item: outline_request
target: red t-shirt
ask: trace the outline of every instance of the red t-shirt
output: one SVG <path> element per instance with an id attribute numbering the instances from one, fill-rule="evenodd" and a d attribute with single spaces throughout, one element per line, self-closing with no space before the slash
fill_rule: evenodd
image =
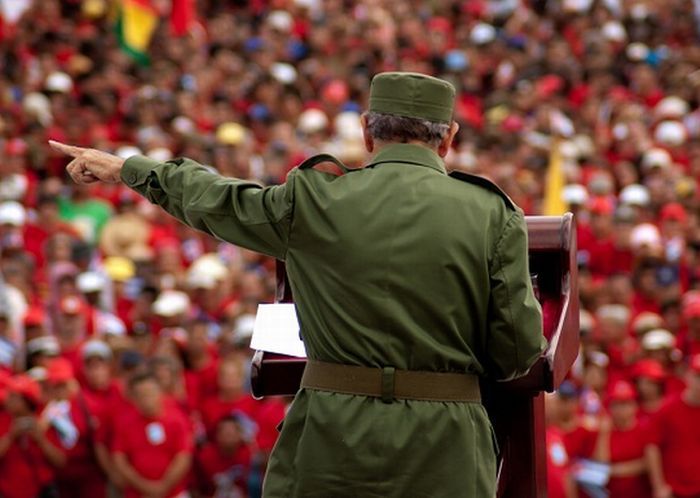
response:
<path id="1" fill-rule="evenodd" d="M 201 419 L 208 436 L 212 441 L 216 430 L 216 426 L 219 420 L 226 415 L 234 411 L 240 411 L 251 418 L 257 421 L 257 407 L 258 403 L 248 394 L 244 394 L 232 400 L 223 400 L 217 395 L 205 398 L 200 408 Z"/>
<path id="2" fill-rule="evenodd" d="M 549 498 L 566 498 L 566 491 L 565 486 L 567 475 L 570 469 L 570 461 L 566 449 L 562 433 L 560 429 L 551 425 L 546 431 L 547 474 L 547 489 Z"/>
<path id="3" fill-rule="evenodd" d="M 158 480 L 162 478 L 169 467 L 174 457 L 180 453 L 192 453 L 192 436 L 188 428 L 186 420 L 178 413 L 165 410 L 162 415 L 154 418 L 147 417 L 135 411 L 129 410 L 117 419 L 114 442 L 114 453 L 124 454 L 130 464 L 139 475 L 147 479 Z M 168 492 L 167 497 L 174 497 L 186 489 L 186 477 Z M 141 493 L 128 486 L 125 491 L 125 498 L 141 498 Z"/>
<path id="4" fill-rule="evenodd" d="M 247 496 L 247 485 L 248 475 L 250 471 L 252 454 L 249 447 L 243 444 L 239 446 L 235 452 L 227 455 L 221 452 L 215 444 L 209 443 L 197 453 L 195 461 L 195 472 L 198 491 L 208 497 L 214 496 L 219 491 L 231 491 L 235 488 L 243 497 Z"/>
<path id="5" fill-rule="evenodd" d="M 23 435 L 14 440 L 4 456 L 0 457 L 0 495 L 4 498 L 36 498 L 42 487 L 50 483 L 55 475 L 55 469 L 48 461 L 33 439 L 27 435 Z M 0 435 L 7 434 L 14 420 L 5 412 L 0 412 Z M 53 429 L 49 429 L 47 433 L 48 440 L 56 447 L 60 448 L 57 435 Z"/>
<path id="6" fill-rule="evenodd" d="M 649 432 L 637 423 L 633 428 L 624 431 L 615 429 L 610 433 L 610 460 L 612 464 L 644 458 L 645 448 L 649 442 Z M 637 476 L 619 477 L 611 477 L 608 486 L 611 498 L 652 498 L 652 492 L 648 476 L 645 472 Z"/>
<path id="7" fill-rule="evenodd" d="M 652 422 L 651 438 L 654 443 L 660 447 L 665 478 L 675 494 L 681 496 L 695 496 L 700 495 L 700 425 L 700 406 L 691 406 L 684 401 L 681 396 L 671 401 L 660 410 Z"/>

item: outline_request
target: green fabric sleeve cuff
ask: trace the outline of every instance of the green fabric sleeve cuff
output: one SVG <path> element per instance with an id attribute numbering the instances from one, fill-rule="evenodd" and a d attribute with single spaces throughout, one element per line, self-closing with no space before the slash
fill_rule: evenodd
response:
<path id="1" fill-rule="evenodd" d="M 147 182 L 154 168 L 160 164 L 158 161 L 140 155 L 136 155 L 128 158 L 124 163 L 120 173 L 122 181 L 128 186 L 133 188 L 144 184 Z"/>

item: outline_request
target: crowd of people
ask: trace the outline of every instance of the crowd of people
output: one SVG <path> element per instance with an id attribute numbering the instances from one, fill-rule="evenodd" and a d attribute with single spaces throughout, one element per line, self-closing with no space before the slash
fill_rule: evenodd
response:
<path id="1" fill-rule="evenodd" d="M 266 460 L 285 412 L 285 399 L 252 400 L 248 385 L 249 342 L 257 303 L 274 301 L 275 261 L 199 234 L 174 221 L 122 185 L 77 186 L 66 179 L 65 160 L 47 146 L 50 139 L 129 156 L 140 153 L 161 161 L 186 155 L 227 175 L 276 185 L 300 161 L 318 152 L 331 152 L 352 167 L 366 161 L 359 124 L 373 74 L 388 70 L 416 71 L 446 78 L 458 88 L 455 118 L 461 127 L 446 167 L 488 177 L 500 185 L 527 214 L 542 214 L 547 171 L 561 166 L 566 186 L 558 194 L 577 218 L 582 349 L 568 381 L 547 400 L 549 484 L 552 497 L 664 498 L 700 496 L 700 424 L 700 300 L 700 228 L 698 178 L 700 167 L 700 4 L 687 0 L 476 0 L 464 1 L 316 0 L 196 1 L 196 17 L 185 36 L 174 36 L 166 22 L 170 1 L 151 1 L 162 17 L 148 50 L 150 64 L 144 65 L 120 49 L 114 30 L 116 0 L 20 0 L 0 3 L 0 395 L 0 494 L 3 498 L 137 496 L 253 497 L 259 495 Z"/>

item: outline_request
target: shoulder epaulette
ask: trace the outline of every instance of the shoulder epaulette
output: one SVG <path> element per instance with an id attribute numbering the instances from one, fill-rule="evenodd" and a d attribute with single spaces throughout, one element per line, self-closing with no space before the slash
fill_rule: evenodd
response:
<path id="1" fill-rule="evenodd" d="M 517 206 L 507 194 L 498 186 L 490 180 L 484 177 L 472 174 L 470 174 L 458 171 L 454 171 L 448 174 L 452 178 L 479 186 L 495 193 L 502 197 L 508 207 L 513 210 L 518 210 Z"/>

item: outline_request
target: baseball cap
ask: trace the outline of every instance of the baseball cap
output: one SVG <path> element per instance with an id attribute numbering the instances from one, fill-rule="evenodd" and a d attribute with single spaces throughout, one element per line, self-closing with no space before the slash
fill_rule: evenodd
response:
<path id="1" fill-rule="evenodd" d="M 26 220 L 26 211 L 22 204 L 15 201 L 7 201 L 0 204 L 0 225 L 5 224 L 15 226 L 23 226 Z"/>
<path id="2" fill-rule="evenodd" d="M 106 258 L 103 264 L 104 270 L 111 280 L 121 282 L 131 279 L 135 274 L 135 265 L 130 259 L 116 256 L 112 257 Z"/>
<path id="3" fill-rule="evenodd" d="M 663 367 L 660 362 L 652 359 L 641 359 L 634 364 L 632 368 L 632 376 L 635 378 L 644 377 L 656 381 L 662 381 L 667 377 Z"/>
<path id="4" fill-rule="evenodd" d="M 562 190 L 562 200 L 568 204 L 573 205 L 581 206 L 586 204 L 589 198 L 589 195 L 586 187 L 580 184 L 570 184 L 565 186 Z"/>
<path id="5" fill-rule="evenodd" d="M 58 357 L 50 361 L 47 366 L 47 381 L 51 384 L 60 384 L 74 379 L 74 370 L 72 364 L 65 358 Z"/>
<path id="6" fill-rule="evenodd" d="M 667 204 L 661 209 L 660 216 L 661 221 L 665 221 L 672 220 L 684 223 L 687 221 L 688 216 L 686 211 L 684 207 L 680 204 L 675 202 Z"/>
<path id="7" fill-rule="evenodd" d="M 669 167 L 672 163 L 671 155 L 665 150 L 660 148 L 652 148 L 643 154 L 641 165 L 644 170 L 649 170 L 655 167 L 664 168 Z"/>
<path id="8" fill-rule="evenodd" d="M 58 356 L 60 352 L 60 346 L 56 338 L 52 336 L 41 336 L 30 340 L 26 344 L 26 350 L 29 355 L 38 354 L 43 354 L 49 356 Z"/>
<path id="9" fill-rule="evenodd" d="M 641 342 L 642 348 L 648 351 L 653 351 L 665 349 L 671 349 L 675 347 L 676 341 L 674 336 L 668 330 L 662 329 L 654 329 L 645 334 Z"/>
<path id="10" fill-rule="evenodd" d="M 596 197 L 592 199 L 589 205 L 589 211 L 591 214 L 602 215 L 611 215 L 614 211 L 614 206 L 612 202 L 609 198 L 605 197 Z"/>
<path id="11" fill-rule="evenodd" d="M 93 358 L 99 358 L 105 360 L 110 360 L 112 357 L 112 352 L 109 346 L 104 341 L 93 339 L 86 342 L 81 349 L 81 356 L 84 361 Z"/>
<path id="12" fill-rule="evenodd" d="M 78 288 L 80 292 L 85 293 L 90 293 L 97 292 L 101 291 L 104 287 L 105 282 L 103 276 L 96 272 L 89 271 L 81 273 L 77 278 L 76 283 Z"/>
<path id="13" fill-rule="evenodd" d="M 625 187 L 620 191 L 619 197 L 620 203 L 633 206 L 647 206 L 650 202 L 650 195 L 648 190 L 645 186 L 637 184 L 632 184 Z"/>
<path id="14" fill-rule="evenodd" d="M 608 395 L 608 402 L 614 402 L 631 401 L 636 400 L 637 396 L 636 390 L 632 384 L 624 380 L 620 380 L 613 383 L 609 390 Z"/>
<path id="15" fill-rule="evenodd" d="M 645 311 L 636 316 L 632 322 L 631 327 L 637 336 L 638 335 L 645 333 L 654 329 L 662 328 L 663 324 L 663 318 L 656 313 Z"/>
<path id="16" fill-rule="evenodd" d="M 423 74 L 407 72 L 384 72 L 376 75 L 371 82 L 369 102 L 369 111 L 374 112 L 428 120 L 428 121 L 449 123 L 452 119 L 456 92 L 454 87 L 451 83 Z"/>
<path id="17" fill-rule="evenodd" d="M 190 303 L 189 297 L 184 293 L 180 291 L 170 290 L 166 290 L 161 293 L 153 304 L 153 310 L 157 315 L 169 317 L 184 313 L 189 309 Z"/>
<path id="18" fill-rule="evenodd" d="M 41 308 L 36 306 L 31 306 L 26 312 L 23 318 L 23 323 L 25 328 L 39 326 L 43 326 L 45 322 L 45 314 Z"/>

